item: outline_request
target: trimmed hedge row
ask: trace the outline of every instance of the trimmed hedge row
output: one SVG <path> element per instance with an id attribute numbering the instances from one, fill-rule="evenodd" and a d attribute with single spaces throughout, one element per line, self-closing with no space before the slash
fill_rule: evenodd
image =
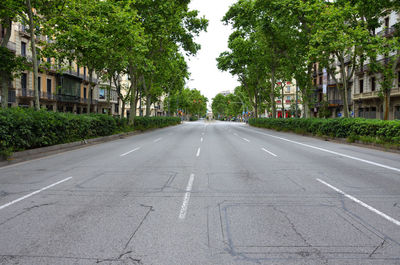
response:
<path id="1" fill-rule="evenodd" d="M 44 110 L 36 111 L 32 109 L 9 108 L 7 109 L 0 109 L 0 152 L 4 153 L 60 144 L 92 138 L 111 135 L 117 133 L 131 131 L 137 129 L 142 130 L 146 129 L 163 127 L 180 123 L 180 119 L 173 117 L 137 117 L 133 126 L 128 126 L 127 120 L 101 114 L 77 115 L 69 113 L 49 112 Z"/>
<path id="2" fill-rule="evenodd" d="M 324 136 L 336 138 L 346 138 L 356 140 L 363 138 L 361 137 L 378 140 L 374 142 L 381 142 L 393 144 L 400 144 L 400 121 L 390 121 L 376 120 L 357 118 L 318 119 L 278 119 L 258 118 L 249 119 L 249 124 L 253 126 L 284 131 L 290 131 L 298 133 L 307 133 L 320 136 Z"/>

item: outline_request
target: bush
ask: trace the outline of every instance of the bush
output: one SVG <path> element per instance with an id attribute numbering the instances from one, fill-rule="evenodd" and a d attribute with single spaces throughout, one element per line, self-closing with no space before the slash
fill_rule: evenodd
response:
<path id="1" fill-rule="evenodd" d="M 198 121 L 199 120 L 197 116 L 191 116 L 189 119 L 189 121 Z"/>
<path id="2" fill-rule="evenodd" d="M 0 156 L 5 156 L 11 152 L 65 143 L 98 137 L 111 135 L 117 133 L 131 131 L 137 129 L 143 130 L 153 128 L 159 128 L 180 123 L 180 119 L 175 117 L 139 117 L 135 118 L 134 126 L 129 126 L 127 120 L 102 114 L 77 115 L 69 113 L 49 112 L 44 110 L 36 111 L 32 109 L 9 108 L 7 109 L 0 109 Z"/>
<path id="3" fill-rule="evenodd" d="M 358 140 L 368 139 L 369 143 L 373 138 L 375 143 L 388 143 L 396 145 L 400 145 L 400 121 L 390 121 L 376 120 L 357 118 L 316 119 L 276 119 L 254 118 L 249 120 L 249 124 L 253 126 L 284 131 L 290 131 L 298 133 L 306 133 L 314 135 L 336 138 L 347 138 L 350 143 Z"/>

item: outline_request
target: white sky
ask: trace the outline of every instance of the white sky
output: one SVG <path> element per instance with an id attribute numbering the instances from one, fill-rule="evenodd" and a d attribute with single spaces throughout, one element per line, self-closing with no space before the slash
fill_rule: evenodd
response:
<path id="1" fill-rule="evenodd" d="M 236 2 L 236 0 L 192 0 L 190 4 L 190 9 L 195 9 L 200 11 L 200 15 L 206 17 L 209 21 L 207 32 L 203 32 L 196 40 L 196 42 L 201 44 L 201 49 L 195 57 L 191 57 L 188 61 L 189 71 L 191 74 L 190 79 L 187 83 L 188 88 L 196 88 L 209 99 L 209 103 L 211 103 L 212 98 L 221 91 L 232 90 L 239 85 L 237 78 L 232 76 L 229 72 L 221 72 L 217 67 L 217 63 L 216 58 L 224 51 L 228 50 L 227 44 L 228 38 L 232 31 L 230 26 L 225 26 L 221 20 L 232 4 Z"/>

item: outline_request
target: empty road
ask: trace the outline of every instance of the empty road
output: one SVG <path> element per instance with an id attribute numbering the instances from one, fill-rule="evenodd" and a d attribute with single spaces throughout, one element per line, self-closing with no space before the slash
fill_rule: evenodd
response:
<path id="1" fill-rule="evenodd" d="M 119 140 L 75 150 L 44 158 L 0 168 L 0 264 L 158 264 L 162 265 L 251 264 L 400 264 L 400 155 L 290 134 L 255 128 L 240 123 L 208 122 L 199 121 L 153 131 Z"/>

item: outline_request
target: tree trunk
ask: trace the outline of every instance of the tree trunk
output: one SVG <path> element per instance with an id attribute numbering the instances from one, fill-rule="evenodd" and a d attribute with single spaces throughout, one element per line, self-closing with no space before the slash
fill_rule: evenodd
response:
<path id="1" fill-rule="evenodd" d="M 108 108 L 107 113 L 109 115 L 112 115 L 112 109 L 111 100 L 112 84 L 112 77 L 110 77 L 110 85 L 108 91 L 108 95 L 107 100 L 109 110 Z"/>
<path id="2" fill-rule="evenodd" d="M 272 69 L 271 76 L 271 84 L 270 99 L 271 103 L 272 117 L 275 118 L 276 118 L 276 113 L 275 96 L 275 92 L 274 94 L 275 86 L 275 81 L 276 83 L 275 76 L 275 69 Z"/>
<path id="3" fill-rule="evenodd" d="M 8 106 L 8 88 L 10 77 L 6 72 L 1 71 L 0 74 L 1 93 L 2 97 L 1 98 L 1 107 L 3 108 L 7 108 Z M 2 28 L 6 28 L 6 33 L 1 42 L 1 47 L 6 48 L 10 38 L 12 29 L 12 20 L 8 17 L 7 16 L 4 20 L 4 24 L 2 24 Z"/>
<path id="4" fill-rule="evenodd" d="M 136 111 L 138 108 L 138 103 L 140 103 L 140 105 L 139 116 L 142 116 L 141 111 L 141 92 L 139 96 L 139 93 L 140 92 L 138 88 L 139 87 L 138 85 L 138 81 L 136 78 L 136 98 L 134 104 L 135 111 L 134 113 L 134 117 L 138 116 L 137 115 Z M 140 102 L 139 101 L 140 99 Z"/>
<path id="5" fill-rule="evenodd" d="M 151 114 L 151 95 L 150 91 L 152 83 L 150 82 L 149 86 L 146 85 L 145 78 L 143 78 L 143 87 L 145 92 L 146 100 L 146 117 L 149 117 Z"/>
<path id="6" fill-rule="evenodd" d="M 389 118 L 389 114 L 390 100 L 390 91 L 388 91 L 384 93 L 384 115 L 383 119 L 386 120 L 390 119 Z"/>
<path id="7" fill-rule="evenodd" d="M 36 48 L 36 40 L 34 23 L 33 18 L 33 13 L 32 9 L 31 2 L 30 0 L 26 0 L 29 22 L 29 30 L 31 41 L 32 57 L 33 69 L 33 73 L 34 83 L 33 81 L 34 86 L 35 108 L 36 110 L 40 110 L 39 92 L 38 83 L 38 64 Z"/>
<path id="8" fill-rule="evenodd" d="M 281 96 L 282 102 L 281 100 L 282 110 L 282 118 L 285 118 L 285 114 L 284 101 L 284 88 L 283 83 L 282 81 L 281 90 Z"/>
<path id="9" fill-rule="evenodd" d="M 89 91 L 87 106 L 87 114 L 90 114 L 91 112 L 91 107 L 93 92 L 92 81 L 93 83 L 93 71 L 92 69 L 88 69 L 89 73 L 89 89 L 88 93 Z"/>
<path id="10" fill-rule="evenodd" d="M 130 63 L 128 68 L 129 72 L 130 80 L 131 80 L 130 85 L 130 107 L 129 124 L 134 125 L 134 121 L 136 116 L 136 95 L 137 85 L 136 87 L 137 82 L 135 73 L 133 63 Z"/>
<path id="11" fill-rule="evenodd" d="M 256 94 L 255 97 L 255 117 L 258 118 L 258 101 L 257 92 L 254 94 Z"/>
<path id="12" fill-rule="evenodd" d="M 2 86 L 1 93 L 2 97 L 1 98 L 1 107 L 3 108 L 7 108 L 8 106 L 8 79 L 9 81 L 8 75 L 4 72 L 0 72 L 1 88 Z"/>
<path id="13" fill-rule="evenodd" d="M 391 87 L 388 87 L 384 92 L 384 120 L 388 120 L 389 118 L 390 103 L 391 99 L 390 100 L 391 94 L 391 89 L 395 87 L 396 80 L 395 77 L 392 81 Z M 397 67 L 400 63 L 400 50 L 398 50 L 392 66 L 391 67 L 391 74 L 392 76 L 396 76 L 396 71 Z"/>
<path id="14" fill-rule="evenodd" d="M 344 58 L 342 55 L 340 59 L 341 65 L 340 67 L 341 69 L 342 90 L 343 108 L 344 113 L 343 116 L 348 119 L 349 115 L 348 96 L 348 88 L 347 75 L 344 62 Z"/>

